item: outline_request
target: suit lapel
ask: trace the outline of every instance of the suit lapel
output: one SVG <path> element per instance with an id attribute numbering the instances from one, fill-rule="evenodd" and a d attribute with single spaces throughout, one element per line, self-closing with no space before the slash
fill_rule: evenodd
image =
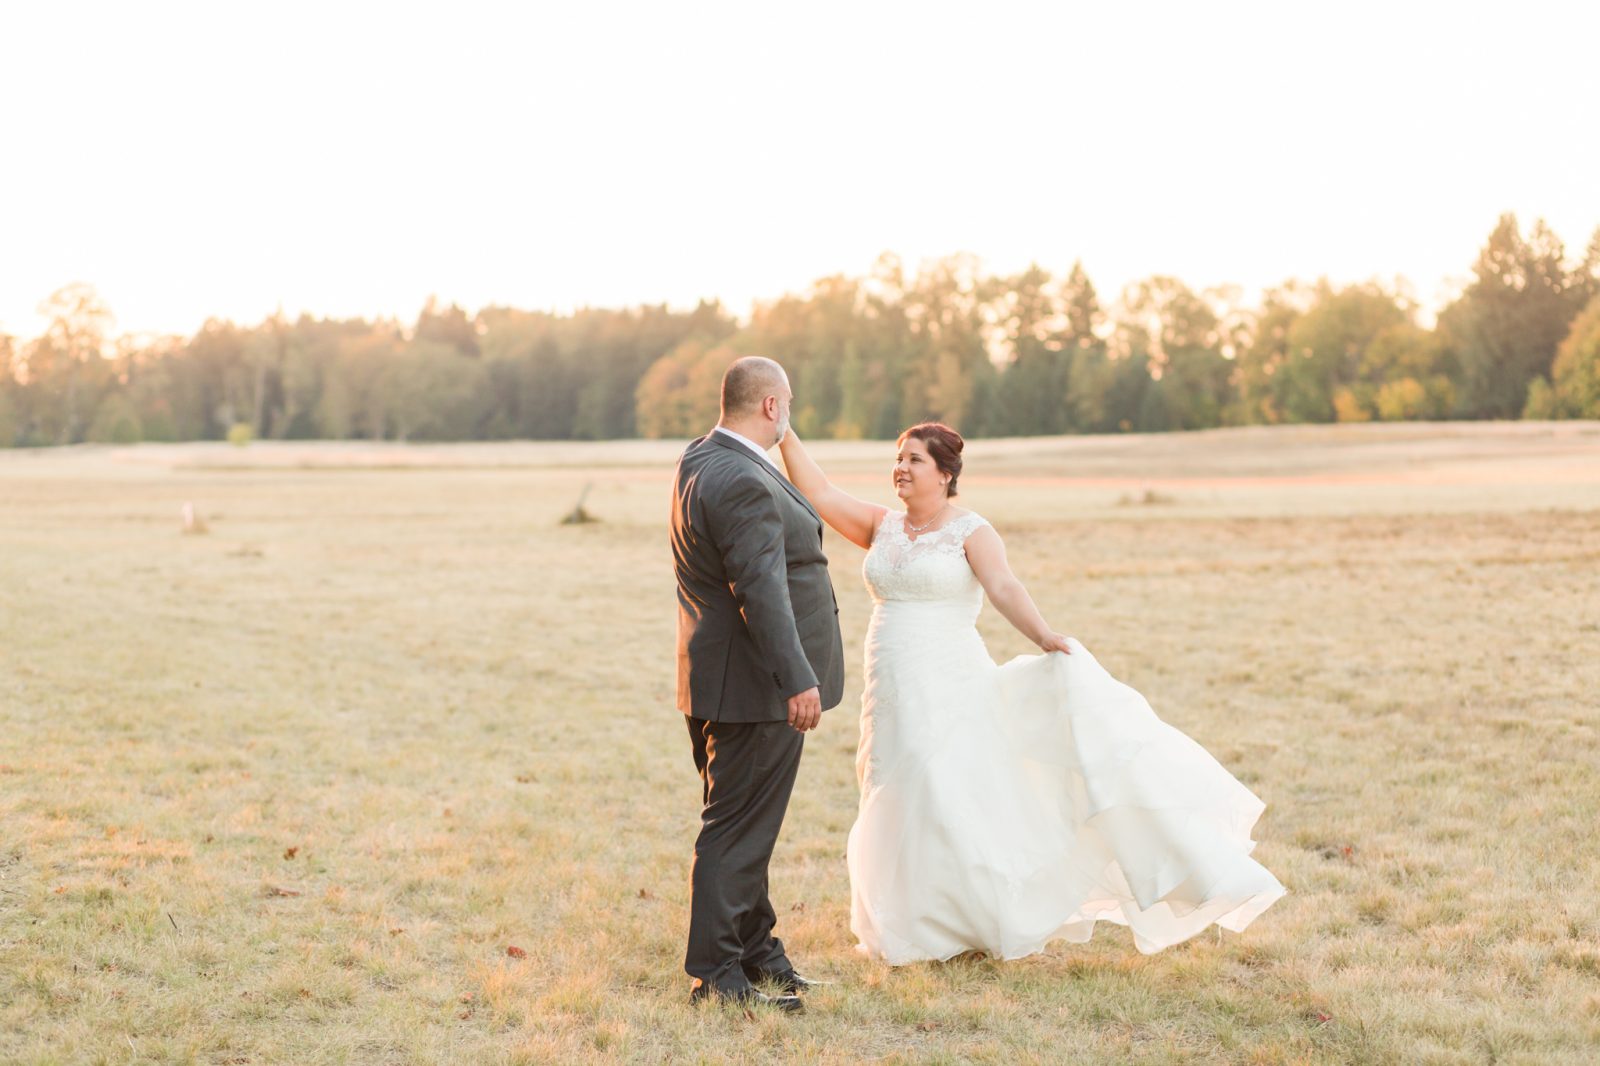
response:
<path id="1" fill-rule="evenodd" d="M 723 434 L 714 430 L 704 439 L 710 442 L 731 450 L 762 469 L 780 485 L 820 524 L 821 520 L 814 508 L 801 492 L 769 462 L 763 460 L 752 453 L 745 446 Z"/>

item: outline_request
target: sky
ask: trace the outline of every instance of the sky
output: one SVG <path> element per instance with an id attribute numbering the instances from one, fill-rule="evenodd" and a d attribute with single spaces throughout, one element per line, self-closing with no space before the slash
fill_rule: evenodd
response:
<path id="1" fill-rule="evenodd" d="M 684 3 L 54 3 L 0 7 L 0 332 L 27 338 L 42 330 L 37 305 L 60 285 L 90 282 L 116 316 L 117 332 L 191 334 L 210 316 L 252 324 L 273 313 L 413 318 L 425 300 L 552 310 L 720 299 L 737 314 L 831 274 L 864 275 L 884 251 L 908 263 L 965 251 L 998 273 L 1039 265 L 1062 274 L 1080 259 L 1106 302 L 1142 276 L 1173 274 L 1197 289 L 1232 282 L 1250 294 L 1293 277 L 1348 282 L 1404 278 L 1424 308 L 1439 308 L 1470 276 L 1471 263 L 1502 211 L 1546 220 L 1576 255 L 1600 223 L 1600 137 L 1595 136 L 1600 3 L 1336 3 Z"/>

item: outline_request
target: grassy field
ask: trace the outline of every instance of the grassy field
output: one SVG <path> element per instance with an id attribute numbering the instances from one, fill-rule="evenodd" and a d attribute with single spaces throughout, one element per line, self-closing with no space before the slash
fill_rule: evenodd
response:
<path id="1" fill-rule="evenodd" d="M 804 972 L 830 981 L 800 1018 L 689 1008 L 681 958 L 699 787 L 671 690 L 673 594 L 664 523 L 673 444 L 450 446 L 173 446 L 0 453 L 0 1063 L 525 1063 L 584 1061 L 1585 1063 L 1600 1052 L 1600 424 L 1328 427 L 972 444 L 962 499 L 992 519 L 1044 611 L 1267 800 L 1257 855 L 1291 891 L 1250 929 L 1140 957 L 1121 928 L 1022 962 L 959 961 L 890 971 L 852 953 L 843 845 L 852 816 L 860 642 L 867 614 L 858 549 L 829 538 L 851 667 L 846 699 L 811 737 L 772 875 L 781 933 Z M 820 459 L 862 494 L 888 503 L 890 444 L 822 445 Z M 999 660 L 1029 650 L 989 609 L 983 630 Z M 558 525 L 586 483 L 597 525 Z M 204 536 L 179 532 L 186 501 L 209 523 Z"/>

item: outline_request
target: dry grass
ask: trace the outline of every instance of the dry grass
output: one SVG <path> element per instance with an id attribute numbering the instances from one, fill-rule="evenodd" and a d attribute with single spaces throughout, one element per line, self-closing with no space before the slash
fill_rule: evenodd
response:
<path id="1" fill-rule="evenodd" d="M 832 981 L 800 1019 L 689 1009 L 680 962 L 698 787 L 670 692 L 672 592 L 663 525 L 670 445 L 81 449 L 0 456 L 0 1062 L 385 1063 L 603 1061 L 1175 1062 L 1587 1062 L 1600 1040 L 1600 426 L 1372 427 L 973 444 L 964 499 L 994 520 L 1046 611 L 1268 800 L 1258 854 L 1292 892 L 1248 931 L 1140 957 L 1119 929 L 1020 963 L 959 962 L 888 971 L 851 953 L 842 842 L 854 809 L 855 694 L 811 738 L 773 875 L 782 934 L 805 969 Z M 859 647 L 866 611 L 857 550 L 830 540 L 849 644 Z M 883 444 L 823 447 L 840 476 L 882 499 Z M 557 525 L 588 480 L 597 526 Z M 989 611 L 984 630 L 999 658 L 1027 650 Z M 212 532 L 180 536 L 183 502 L 193 501 Z"/>

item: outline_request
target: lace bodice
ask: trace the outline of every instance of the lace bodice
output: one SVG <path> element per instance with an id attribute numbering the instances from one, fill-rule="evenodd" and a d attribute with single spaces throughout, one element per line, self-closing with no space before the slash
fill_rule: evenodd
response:
<path id="1" fill-rule="evenodd" d="M 881 521 L 863 565 L 864 579 L 875 603 L 902 601 L 934 602 L 948 601 L 975 606 L 981 603 L 982 589 L 965 555 L 964 542 L 975 530 L 989 523 L 976 513 L 969 512 L 949 520 L 941 527 L 912 538 L 906 533 L 904 512 L 889 511 Z"/>

